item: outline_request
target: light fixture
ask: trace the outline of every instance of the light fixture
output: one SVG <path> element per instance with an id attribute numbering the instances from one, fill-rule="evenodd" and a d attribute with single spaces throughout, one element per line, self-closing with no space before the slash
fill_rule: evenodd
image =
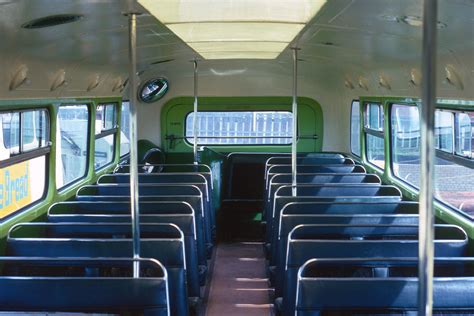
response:
<path id="1" fill-rule="evenodd" d="M 306 25 L 320 10 L 327 0 L 137 0 L 141 5 L 205 59 L 275 59 L 288 46 Z"/>

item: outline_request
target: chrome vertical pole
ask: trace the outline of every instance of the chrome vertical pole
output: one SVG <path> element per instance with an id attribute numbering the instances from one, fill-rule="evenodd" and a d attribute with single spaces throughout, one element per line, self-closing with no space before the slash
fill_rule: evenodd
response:
<path id="1" fill-rule="evenodd" d="M 420 162 L 421 172 L 419 206 L 420 217 L 419 230 L 419 291 L 418 295 L 419 315 L 432 316 L 433 300 L 434 230 L 434 208 L 433 201 L 434 197 L 435 161 L 434 131 L 436 99 L 436 59 L 437 43 L 436 39 L 437 35 L 437 0 L 424 0 L 423 17 L 423 37 L 422 60 L 422 72 L 423 76 L 422 87 L 421 120 L 421 158 Z"/>
<path id="2" fill-rule="evenodd" d="M 136 49 L 136 36 L 137 20 L 136 22 L 137 13 L 133 13 L 128 14 L 129 20 L 129 86 L 130 108 L 130 187 L 132 228 L 133 248 L 133 258 L 136 259 L 140 258 L 140 234 L 139 211 L 139 198 L 138 173 L 137 140 L 137 88 Z M 139 278 L 139 262 L 135 261 L 133 265 L 133 278 Z"/>
<path id="3" fill-rule="evenodd" d="M 292 165 L 292 195 L 295 196 L 297 195 L 297 190 L 296 186 L 297 182 L 297 120 L 297 107 L 298 109 L 297 100 L 297 54 L 298 48 L 294 47 L 292 48 L 293 54 L 293 81 L 292 102 L 293 124 L 292 147 L 291 157 Z"/>
<path id="4" fill-rule="evenodd" d="M 198 109 L 198 66 L 197 61 L 195 58 L 193 62 L 194 66 L 194 106 L 193 127 L 193 137 L 194 135 L 193 144 L 194 164 L 198 164 L 197 142 L 198 142 L 198 128 L 197 124 L 198 120 L 197 121 Z"/>

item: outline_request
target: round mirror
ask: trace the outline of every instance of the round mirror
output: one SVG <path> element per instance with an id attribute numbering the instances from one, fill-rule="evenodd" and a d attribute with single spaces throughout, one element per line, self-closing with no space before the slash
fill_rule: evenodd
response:
<path id="1" fill-rule="evenodd" d="M 143 102 L 148 103 L 152 103 L 162 98 L 166 93 L 168 91 L 169 85 L 168 81 L 164 78 L 156 78 L 150 80 L 145 83 L 139 91 L 139 99 Z"/>

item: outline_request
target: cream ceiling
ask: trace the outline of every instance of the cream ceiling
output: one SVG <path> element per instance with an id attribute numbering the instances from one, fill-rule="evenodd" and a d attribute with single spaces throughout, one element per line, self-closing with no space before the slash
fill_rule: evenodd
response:
<path id="1" fill-rule="evenodd" d="M 69 84 L 57 95 L 78 96 L 83 95 L 89 78 L 99 74 L 102 82 L 93 94 L 102 95 L 111 95 L 111 88 L 118 79 L 126 80 L 128 67 L 128 38 L 127 19 L 122 13 L 129 10 L 131 4 L 125 0 L 0 0 L 0 97 L 13 98 L 23 96 L 20 92 L 15 95 L 8 91 L 8 83 L 19 65 L 27 65 L 31 85 L 22 87 L 18 90 L 30 91 L 27 95 L 46 96 L 51 95 L 48 82 L 58 70 L 65 69 Z M 381 73 L 388 75 L 394 88 L 406 89 L 411 69 L 420 67 L 421 42 L 421 28 L 409 25 L 398 19 L 404 16 L 421 16 L 422 0 L 328 0 L 327 4 L 303 31 L 295 44 L 301 48 L 300 56 L 302 60 L 301 75 L 314 82 L 340 89 L 344 89 L 344 78 L 349 77 L 357 85 L 358 76 L 366 76 L 370 85 L 376 86 L 378 77 Z M 439 30 L 439 67 L 442 81 L 444 65 L 452 63 L 464 82 L 465 90 L 458 93 L 462 97 L 474 97 L 474 0 L 440 0 L 439 20 L 447 26 Z M 142 8 L 137 6 L 144 13 L 138 19 L 138 69 L 146 75 L 175 72 L 183 76 L 191 76 L 192 70 L 188 61 L 196 57 L 195 52 L 168 29 Z M 285 76 L 291 73 L 289 47 L 276 60 L 266 61 L 251 60 L 243 61 L 203 61 L 202 76 L 220 76 L 216 73 L 248 68 L 264 76 Z M 22 24 L 35 18 L 62 13 L 84 14 L 84 19 L 78 22 L 48 28 L 29 30 L 20 28 Z M 166 63 L 152 64 L 166 59 L 173 59 Z"/>

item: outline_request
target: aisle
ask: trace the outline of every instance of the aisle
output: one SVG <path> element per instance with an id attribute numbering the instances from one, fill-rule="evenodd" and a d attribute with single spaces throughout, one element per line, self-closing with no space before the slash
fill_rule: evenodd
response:
<path id="1" fill-rule="evenodd" d="M 271 315 L 270 292 L 265 271 L 265 262 L 262 243 L 256 242 L 238 242 L 234 243 L 229 243 L 219 244 L 217 248 L 206 313 L 207 316 L 221 316 L 244 315 L 248 316 L 257 315 Z"/>

